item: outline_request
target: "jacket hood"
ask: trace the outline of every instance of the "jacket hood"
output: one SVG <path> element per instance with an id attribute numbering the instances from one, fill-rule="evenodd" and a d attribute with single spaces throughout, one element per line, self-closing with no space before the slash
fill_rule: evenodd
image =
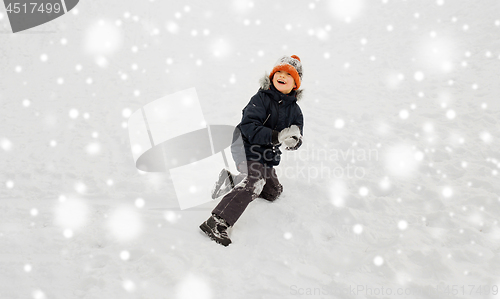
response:
<path id="1" fill-rule="evenodd" d="M 260 84 L 260 88 L 263 90 L 269 90 L 272 84 L 268 73 L 267 74 L 266 72 L 264 76 L 260 78 L 259 82 Z M 295 91 L 295 96 L 298 102 L 299 101 L 302 99 L 303 90 L 302 89 L 298 89 L 296 90 Z"/>

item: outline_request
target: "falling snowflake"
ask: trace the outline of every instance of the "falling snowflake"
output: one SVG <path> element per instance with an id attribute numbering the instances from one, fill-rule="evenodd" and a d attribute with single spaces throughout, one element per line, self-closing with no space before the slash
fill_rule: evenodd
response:
<path id="1" fill-rule="evenodd" d="M 400 230 L 404 230 L 407 229 L 408 225 L 408 223 L 404 220 L 400 220 L 398 223 L 398 227 Z"/>
<path id="2" fill-rule="evenodd" d="M 447 198 L 451 197 L 453 195 L 453 191 L 451 187 L 444 187 L 442 191 L 442 195 Z"/>
<path id="3" fill-rule="evenodd" d="M 353 232 L 356 234 L 361 234 L 363 231 L 363 226 L 361 224 L 357 224 L 353 226 Z"/>
<path id="4" fill-rule="evenodd" d="M 384 259 L 380 256 L 376 256 L 373 261 L 376 266 L 382 266 L 384 262 Z"/>

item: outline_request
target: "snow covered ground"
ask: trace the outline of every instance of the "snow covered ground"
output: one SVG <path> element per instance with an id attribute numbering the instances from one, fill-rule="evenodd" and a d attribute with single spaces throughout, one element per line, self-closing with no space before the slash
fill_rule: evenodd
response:
<path id="1" fill-rule="evenodd" d="M 428 0 L 234 1 L 150 1 L 82 1 L 69 14 L 28 31 L 12 34 L 5 10 L 0 9 L 0 114 L 0 298 L 173 298 L 177 299 L 252 298 L 500 298 L 500 191 L 499 176 L 500 100 L 500 2 L 493 0 Z M 230 233 L 233 243 L 226 249 L 199 233 L 198 225 L 208 217 L 216 202 L 181 211 L 168 173 L 141 173 L 134 167 L 127 126 L 130 113 L 167 94 L 196 87 L 207 123 L 238 123 L 242 109 L 258 88 L 258 80 L 281 55 L 299 55 L 304 67 L 304 98 L 300 103 L 305 117 L 304 144 L 298 152 L 286 153 L 278 170 L 285 192 L 274 204 L 258 199 L 250 205 Z"/>

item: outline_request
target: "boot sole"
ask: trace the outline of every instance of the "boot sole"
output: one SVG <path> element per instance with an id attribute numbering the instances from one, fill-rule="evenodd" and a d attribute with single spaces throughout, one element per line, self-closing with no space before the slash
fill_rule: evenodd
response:
<path id="1" fill-rule="evenodd" d="M 222 240 L 216 237 L 212 232 L 209 226 L 208 226 L 205 222 L 200 225 L 200 228 L 209 238 L 217 243 L 222 245 L 226 247 L 230 244 L 231 244 L 231 241 L 229 240 Z"/>

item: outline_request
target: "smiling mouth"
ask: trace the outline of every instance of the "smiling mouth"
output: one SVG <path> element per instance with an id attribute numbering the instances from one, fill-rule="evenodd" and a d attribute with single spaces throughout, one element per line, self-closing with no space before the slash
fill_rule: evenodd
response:
<path id="1" fill-rule="evenodd" d="M 285 84 L 287 83 L 283 80 L 279 79 L 276 81 L 281 84 Z"/>

